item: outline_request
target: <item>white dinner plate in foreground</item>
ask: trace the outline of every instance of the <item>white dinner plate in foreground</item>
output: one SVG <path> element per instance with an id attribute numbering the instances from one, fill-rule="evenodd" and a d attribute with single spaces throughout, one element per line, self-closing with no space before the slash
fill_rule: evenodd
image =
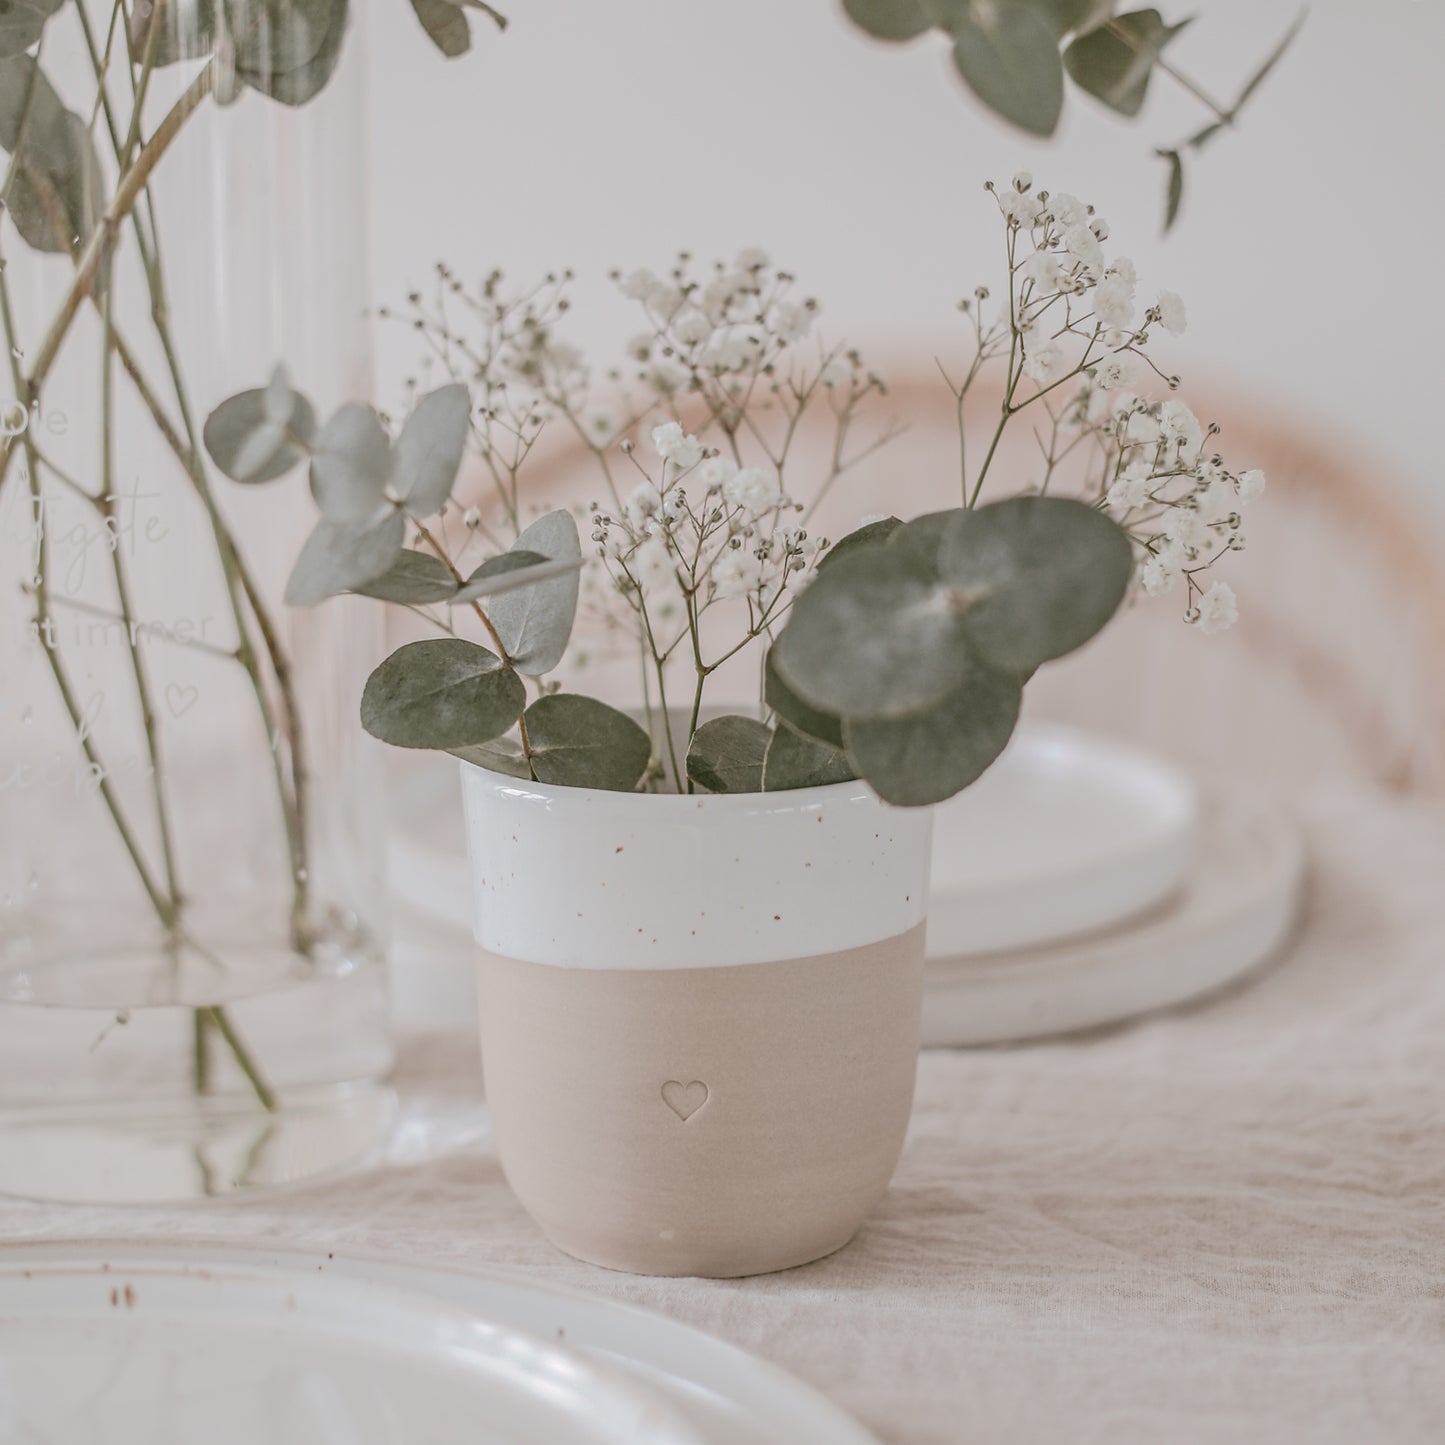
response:
<path id="1" fill-rule="evenodd" d="M 1289 939 L 1299 918 L 1304 872 L 1303 846 L 1297 825 L 1274 803 L 1242 795 L 1210 800 L 1205 810 L 1197 857 L 1180 896 L 1145 918 L 1106 934 L 1022 952 L 1005 952 L 986 957 L 930 958 L 925 973 L 923 1040 L 925 1046 L 976 1045 L 1014 1041 L 1101 1026 L 1194 999 L 1241 977 L 1277 954 Z"/>
<path id="2" fill-rule="evenodd" d="M 366 1257 L 200 1244 L 57 1242 L 0 1248 L 0 1432 L 6 1439 L 85 1440 L 88 1445 L 257 1445 L 320 1445 L 337 1440 L 352 1445 L 705 1445 L 877 1445 L 871 1436 L 837 1408 L 779 1370 L 705 1334 L 644 1311 L 534 1283 L 517 1274 L 446 1270 Z"/>
<path id="3" fill-rule="evenodd" d="M 1143 750 L 1075 729 L 1050 724 L 1022 725 L 1000 760 L 974 785 L 937 808 L 928 936 L 929 956 L 956 958 L 1033 947 L 1109 928 L 1150 910 L 1179 889 L 1190 869 L 1198 839 L 1201 806 L 1197 786 L 1183 771 Z"/>

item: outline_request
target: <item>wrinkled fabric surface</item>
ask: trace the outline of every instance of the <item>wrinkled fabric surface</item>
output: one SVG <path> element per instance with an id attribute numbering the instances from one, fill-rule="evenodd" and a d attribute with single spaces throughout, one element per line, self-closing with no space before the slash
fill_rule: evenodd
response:
<path id="1" fill-rule="evenodd" d="M 429 1154 L 416 1124 L 379 1169 L 305 1191 L 187 1210 L 115 1210 L 0 1203 L 0 1235 L 8 1239 L 109 1236 L 210 1238 L 362 1249 L 460 1265 L 502 1265 L 670 1314 L 757 1352 L 819 1387 L 896 1445 L 1055 1441 L 1203 1445 L 1219 1442 L 1438 1442 L 1445 1439 L 1445 811 L 1343 790 L 1303 808 L 1313 867 L 1308 915 L 1299 940 L 1271 970 L 1215 1000 L 1103 1033 L 1021 1047 L 924 1055 L 912 1133 L 892 1191 L 853 1244 L 828 1260 L 785 1274 L 745 1281 L 649 1280 L 597 1271 L 560 1255 L 541 1238 L 509 1194 L 484 1134 L 475 1057 L 466 1039 L 411 1041 L 401 1077 L 414 1121 L 434 1108 L 458 1125 L 449 1151 Z"/>

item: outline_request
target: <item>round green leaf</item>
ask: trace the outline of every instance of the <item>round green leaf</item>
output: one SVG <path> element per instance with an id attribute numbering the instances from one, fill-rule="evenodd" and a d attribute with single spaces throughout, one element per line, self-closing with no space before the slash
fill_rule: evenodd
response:
<path id="1" fill-rule="evenodd" d="M 207 418 L 203 430 L 203 442 L 209 455 L 224 474 L 242 484 L 259 484 L 278 479 L 302 460 L 304 453 L 295 443 L 308 441 L 315 431 L 315 415 L 307 398 L 291 390 L 280 367 L 267 387 L 245 391 L 223 401 Z"/>
<path id="2" fill-rule="evenodd" d="M 902 41 L 914 38 L 930 29 L 934 21 L 927 5 L 921 0 L 844 0 L 844 10 L 850 19 L 869 34 L 883 40 Z"/>
<path id="3" fill-rule="evenodd" d="M 581 557 L 549 560 L 540 553 L 522 550 L 504 553 L 487 560 L 472 572 L 452 601 L 464 603 L 483 596 L 497 595 L 579 572 L 583 564 Z"/>
<path id="4" fill-rule="evenodd" d="M 841 557 L 846 556 L 858 549 L 886 541 L 893 532 L 903 525 L 899 518 L 887 517 L 864 525 L 841 538 L 826 551 L 818 563 L 819 571 L 834 564 Z"/>
<path id="5" fill-rule="evenodd" d="M 1152 69 L 1171 40 L 1188 25 L 1189 20 L 1167 26 L 1158 10 L 1149 9 L 1118 16 L 1074 40 L 1065 51 L 1064 63 L 1076 84 L 1120 114 L 1129 117 L 1137 115 L 1144 102 Z"/>
<path id="6" fill-rule="evenodd" d="M 957 70 L 980 100 L 999 115 L 1034 135 L 1051 136 L 1056 126 L 1063 102 L 1063 67 L 1056 38 L 1047 19 L 1028 3 L 1001 3 L 997 0 L 987 5 L 974 5 L 959 16 L 952 27 L 955 38 L 954 57 Z"/>
<path id="7" fill-rule="evenodd" d="M 471 45 L 470 26 L 464 11 L 450 0 L 410 0 L 413 11 L 428 36 L 445 57 L 454 58 L 467 52 Z"/>
<path id="8" fill-rule="evenodd" d="M 374 409 L 363 403 L 347 403 L 334 414 L 316 436 L 310 470 L 311 493 L 326 520 L 337 523 L 356 523 L 371 520 L 383 504 L 391 470 L 391 443 Z"/>
<path id="9" fill-rule="evenodd" d="M 446 750 L 490 742 L 514 726 L 526 703 L 525 687 L 518 675 L 489 650 L 462 639 L 443 638 L 410 644 L 399 649 L 373 672 L 366 685 L 361 703 L 361 721 L 367 733 L 400 747 Z"/>
<path id="10" fill-rule="evenodd" d="M 532 779 L 532 772 L 520 745 L 508 735 L 487 743 L 447 749 L 453 756 L 493 772 L 528 780 Z"/>
<path id="11" fill-rule="evenodd" d="M 451 496 L 469 432 L 470 398 L 466 386 L 455 382 L 423 396 L 404 425 L 392 452 L 392 486 L 409 514 L 422 521 L 440 512 Z"/>
<path id="12" fill-rule="evenodd" d="M 796 732 L 788 723 L 781 723 L 774 731 L 768 747 L 763 769 L 762 786 L 765 791 L 784 791 L 844 782 L 856 777 L 852 766 L 844 751 Z"/>
<path id="13" fill-rule="evenodd" d="M 39 40 L 46 21 L 60 8 L 64 0 L 10 0 L 0 11 L 0 59 L 23 54 Z"/>
<path id="14" fill-rule="evenodd" d="M 0 148 L 15 156 L 5 207 L 25 243 L 41 253 L 71 255 L 81 250 L 92 234 L 104 210 L 104 177 L 88 126 L 80 116 L 67 109 L 32 55 L 21 54 L 0 59 Z M 108 262 L 96 280 L 102 290 L 107 283 Z"/>
<path id="15" fill-rule="evenodd" d="M 921 806 L 945 801 L 976 780 L 1004 750 L 1017 722 L 1023 688 L 1017 678 L 978 663 L 969 668 L 960 687 L 939 703 L 913 717 L 844 723 L 849 755 L 860 776 L 886 801 L 903 806 Z"/>
<path id="16" fill-rule="evenodd" d="M 842 717 L 904 716 L 938 702 L 954 690 L 970 658 L 961 619 L 962 603 L 906 549 L 868 547 L 838 561 L 800 595 L 772 652 L 782 680 L 811 707 Z"/>
<path id="17" fill-rule="evenodd" d="M 538 782 L 628 792 L 636 787 L 651 761 L 651 742 L 645 730 L 625 714 L 588 696 L 560 693 L 538 698 L 525 713 L 532 771 Z"/>
<path id="18" fill-rule="evenodd" d="M 963 624 L 974 647 L 990 664 L 1021 675 L 1084 644 L 1109 621 L 1124 597 L 1134 567 L 1131 543 L 1121 528 L 1105 514 L 1081 502 L 1065 498 L 1021 497 L 998 502 L 974 511 L 957 511 L 937 560 L 944 581 L 955 589 L 965 608 Z"/>
<path id="19" fill-rule="evenodd" d="M 416 606 L 421 606 L 453 600 L 457 591 L 457 583 L 450 570 L 436 557 L 413 550 L 404 550 L 387 571 L 374 580 L 352 589 L 358 594 L 385 601 Z"/>
<path id="20" fill-rule="evenodd" d="M 294 107 L 306 104 L 325 88 L 338 62 L 348 18 L 348 0 L 229 0 L 228 11 L 229 23 L 236 42 L 236 79 L 279 103 Z"/>
<path id="21" fill-rule="evenodd" d="M 771 649 L 765 660 L 764 685 L 765 702 L 781 720 L 803 735 L 838 748 L 843 747 L 842 718 L 823 712 L 809 705 L 791 689 L 778 672 Z"/>
<path id="22" fill-rule="evenodd" d="M 312 606 L 338 594 L 359 589 L 377 580 L 393 566 L 403 549 L 405 521 L 400 511 L 392 511 L 377 521 L 350 523 L 319 522 L 302 549 L 288 582 L 285 599 L 290 606 Z"/>
<path id="23" fill-rule="evenodd" d="M 535 553 L 555 562 L 576 563 L 562 575 L 498 595 L 489 608 L 489 618 L 518 670 L 535 677 L 555 669 L 565 651 L 575 618 L 580 582 L 581 547 L 576 522 L 568 512 L 560 510 L 543 515 L 523 531 L 511 551 Z"/>
<path id="24" fill-rule="evenodd" d="M 693 735 L 686 758 L 688 778 L 713 793 L 750 793 L 763 791 L 763 770 L 773 731 L 765 724 L 753 718 L 730 715 L 704 722 Z"/>

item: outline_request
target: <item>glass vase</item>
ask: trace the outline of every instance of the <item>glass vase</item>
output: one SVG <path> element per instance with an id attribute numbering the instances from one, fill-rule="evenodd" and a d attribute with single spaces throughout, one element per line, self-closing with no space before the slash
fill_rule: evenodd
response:
<path id="1" fill-rule="evenodd" d="M 377 758 L 355 722 L 354 701 L 379 648 L 374 617 L 346 600 L 310 613 L 288 613 L 282 601 L 287 573 L 311 518 L 303 481 L 240 488 L 211 465 L 202 439 L 209 410 L 283 366 L 322 410 L 369 395 L 362 34 L 347 0 L 70 1 L 41 21 L 47 6 L 25 7 L 0 24 L 0 141 L 7 169 L 0 233 L 0 310 L 5 332 L 0 499 L 0 1192 L 57 1199 L 170 1200 L 296 1180 L 355 1162 L 376 1147 L 391 1111 Z"/>

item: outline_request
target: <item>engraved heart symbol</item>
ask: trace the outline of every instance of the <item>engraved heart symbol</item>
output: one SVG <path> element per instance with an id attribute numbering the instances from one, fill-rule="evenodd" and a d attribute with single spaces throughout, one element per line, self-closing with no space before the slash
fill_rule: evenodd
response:
<path id="1" fill-rule="evenodd" d="M 709 1087 L 701 1081 L 694 1080 L 685 1084 L 676 1080 L 669 1080 L 662 1085 L 661 1094 L 663 1101 L 684 1123 L 702 1108 L 709 1098 Z"/>
<path id="2" fill-rule="evenodd" d="M 165 692 L 167 706 L 173 718 L 179 719 L 194 706 L 199 696 L 199 689 L 196 685 L 182 686 L 169 683 Z"/>

